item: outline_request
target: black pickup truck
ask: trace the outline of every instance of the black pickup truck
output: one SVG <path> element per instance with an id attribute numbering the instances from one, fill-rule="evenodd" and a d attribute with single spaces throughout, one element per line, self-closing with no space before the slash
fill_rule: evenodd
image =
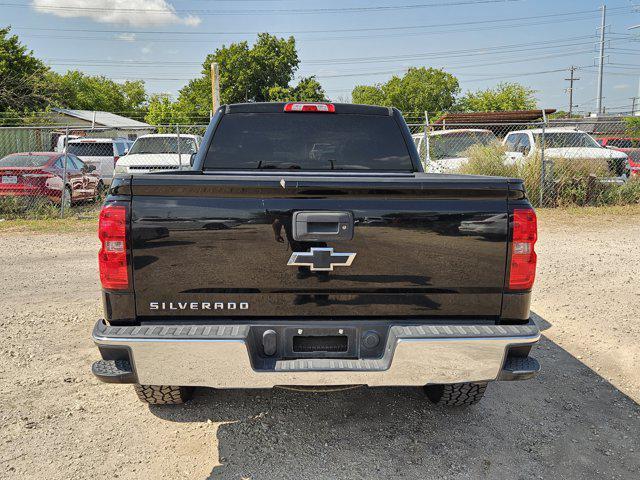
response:
<path id="1" fill-rule="evenodd" d="M 536 218 L 520 180 L 495 177 L 425 174 L 407 126 L 398 110 L 384 107 L 320 103 L 255 103 L 222 106 L 212 118 L 199 152 L 192 158 L 193 170 L 115 178 L 100 215 L 99 234 L 102 245 L 99 256 L 105 318 L 96 324 L 92 335 L 103 359 L 93 363 L 93 373 L 105 382 L 134 384 L 140 400 L 154 404 L 180 403 L 188 399 L 195 387 L 236 388 L 313 385 L 420 386 L 432 402 L 445 405 L 470 405 L 480 400 L 489 381 L 529 379 L 540 367 L 529 354 L 541 333 L 528 316 L 535 271 Z"/>

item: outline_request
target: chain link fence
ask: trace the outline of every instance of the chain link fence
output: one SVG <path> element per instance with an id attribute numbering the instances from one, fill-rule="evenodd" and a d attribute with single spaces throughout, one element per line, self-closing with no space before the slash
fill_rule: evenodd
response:
<path id="1" fill-rule="evenodd" d="M 530 200 L 536 206 L 552 207 L 573 205 L 577 206 L 640 203 L 640 138 L 634 138 L 626 133 L 623 121 L 582 119 L 578 120 L 558 120 L 517 123 L 416 123 L 409 126 L 425 170 L 430 173 L 491 175 L 523 178 Z"/>
<path id="2" fill-rule="evenodd" d="M 176 126 L 100 128 L 82 127 L 0 127 L 0 219 L 65 217 L 71 215 L 95 215 L 105 193 L 115 174 L 142 173 L 163 170 L 176 170 L 191 169 L 191 155 L 196 153 L 207 125 L 178 125 Z"/>
<path id="3" fill-rule="evenodd" d="M 409 125 L 426 172 L 440 174 L 468 174 L 516 177 L 524 179 L 529 198 L 535 206 L 595 205 L 640 203 L 640 139 L 627 135 L 624 122 L 616 120 L 555 120 L 515 123 L 425 123 L 423 118 L 416 117 Z M 199 147 L 207 125 L 164 126 L 103 128 L 79 127 L 0 127 L 0 219 L 54 217 L 74 215 L 95 215 L 113 176 L 119 174 L 190 169 L 192 156 Z"/>

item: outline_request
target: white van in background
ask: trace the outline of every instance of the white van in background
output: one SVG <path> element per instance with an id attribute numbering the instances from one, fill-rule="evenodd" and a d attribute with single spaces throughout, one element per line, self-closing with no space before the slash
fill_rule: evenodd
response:
<path id="1" fill-rule="evenodd" d="M 69 140 L 67 149 L 68 153 L 75 155 L 88 165 L 94 165 L 102 183 L 105 186 L 110 185 L 114 174 L 114 168 L 119 159 L 127 153 L 133 142 L 123 138 L 83 138 Z"/>
<path id="2" fill-rule="evenodd" d="M 197 135 L 179 134 L 150 134 L 138 137 L 126 156 L 119 160 L 115 170 L 115 174 L 136 174 L 167 170 L 191 169 L 191 156 L 198 151 L 202 138 Z"/>

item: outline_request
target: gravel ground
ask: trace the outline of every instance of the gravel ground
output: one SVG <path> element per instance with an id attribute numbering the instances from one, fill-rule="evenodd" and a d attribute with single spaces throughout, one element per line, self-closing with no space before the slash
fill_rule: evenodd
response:
<path id="1" fill-rule="evenodd" d="M 533 381 L 492 384 L 480 405 L 460 410 L 443 410 L 429 405 L 416 389 L 356 389 L 333 393 L 304 393 L 279 390 L 235 391 L 199 390 L 191 403 L 177 407 L 148 407 L 137 401 L 132 387 L 100 384 L 88 371 L 97 354 L 90 339 L 91 326 L 101 314 L 96 268 L 96 240 L 92 234 L 62 235 L 7 233 L 0 236 L 0 379 L 0 477 L 61 479 L 102 478 L 354 478 L 576 478 L 640 478 L 640 311 L 637 252 L 640 235 L 640 216 L 602 215 L 572 217 L 565 213 L 542 214 L 539 247 L 539 275 L 533 307 L 545 336 L 536 352 L 544 372 Z"/>

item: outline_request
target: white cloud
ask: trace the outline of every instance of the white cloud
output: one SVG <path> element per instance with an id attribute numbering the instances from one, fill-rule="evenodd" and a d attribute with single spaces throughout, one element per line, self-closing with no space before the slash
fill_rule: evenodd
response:
<path id="1" fill-rule="evenodd" d="M 143 54 L 147 54 L 151 53 L 152 49 L 152 44 L 149 44 L 145 46 L 141 49 L 141 51 Z"/>
<path id="2" fill-rule="evenodd" d="M 136 39 L 136 34 L 134 33 L 122 33 L 115 35 L 116 39 L 128 42 L 134 42 Z"/>
<path id="3" fill-rule="evenodd" d="M 613 88 L 616 90 L 625 90 L 629 88 L 631 86 L 627 84 L 617 84 L 616 86 L 615 84 Z"/>
<path id="4" fill-rule="evenodd" d="M 192 15 L 178 16 L 173 5 L 164 0 L 32 0 L 31 6 L 37 11 L 65 18 L 87 18 L 97 22 L 140 27 L 173 24 L 180 24 L 190 26 L 198 26 L 201 22 L 201 18 Z"/>

